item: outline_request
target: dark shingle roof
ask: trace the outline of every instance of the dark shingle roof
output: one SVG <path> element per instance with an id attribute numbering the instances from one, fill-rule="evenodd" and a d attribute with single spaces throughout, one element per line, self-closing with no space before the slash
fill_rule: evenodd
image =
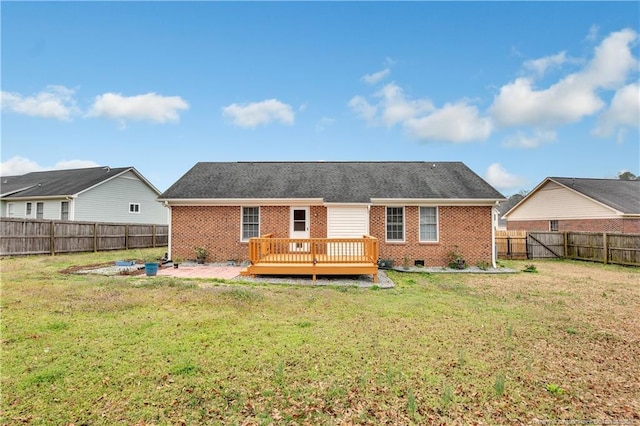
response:
<path id="1" fill-rule="evenodd" d="M 461 162 L 238 162 L 234 163 L 199 162 L 158 198 L 163 199 L 279 199 L 320 198 L 327 202 L 370 202 L 371 198 L 424 199 L 504 199 L 501 194 Z"/>
<path id="2" fill-rule="evenodd" d="M 640 214 L 640 180 L 631 181 L 616 179 L 602 179 L 559 177 L 550 177 L 549 179 L 574 190 L 590 198 L 615 209 L 625 214 Z"/>
<path id="3" fill-rule="evenodd" d="M 64 196 L 71 196 L 102 182 L 110 178 L 133 168 L 131 167 L 114 168 L 104 167 L 89 168 L 32 172 L 24 175 L 16 176 L 6 176 L 0 178 L 0 192 L 3 198 L 8 197 L 41 197 Z"/>

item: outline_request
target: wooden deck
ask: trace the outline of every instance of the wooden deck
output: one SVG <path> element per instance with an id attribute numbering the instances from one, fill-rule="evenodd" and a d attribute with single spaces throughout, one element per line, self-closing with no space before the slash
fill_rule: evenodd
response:
<path id="1" fill-rule="evenodd" d="M 373 283 L 377 282 L 378 266 L 378 242 L 376 238 L 368 236 L 362 238 L 346 239 L 301 239 L 275 238 L 271 234 L 256 238 L 251 238 L 249 242 L 249 254 L 251 265 L 240 273 L 245 276 L 268 275 L 310 275 L 314 281 L 317 275 L 373 275 Z"/>

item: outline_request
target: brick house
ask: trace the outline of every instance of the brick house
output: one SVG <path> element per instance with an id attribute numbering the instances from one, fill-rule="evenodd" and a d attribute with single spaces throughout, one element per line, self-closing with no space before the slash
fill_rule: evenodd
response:
<path id="1" fill-rule="evenodd" d="M 379 255 L 381 259 L 392 259 L 396 264 L 424 262 L 425 266 L 442 266 L 447 264 L 447 254 L 457 248 L 469 264 L 493 261 L 493 209 L 504 197 L 496 190 L 461 162 L 202 162 L 197 164 L 158 198 L 170 208 L 170 253 L 172 257 L 194 258 L 194 246 L 207 247 L 210 262 L 248 259 L 248 240 L 268 233 L 280 238 L 360 238 L 365 234 L 379 239 Z"/>
<path id="2" fill-rule="evenodd" d="M 574 231 L 640 234 L 640 180 L 631 181 L 616 179 L 601 179 L 558 177 L 548 177 L 504 215 L 508 230 L 549 231 Z"/>

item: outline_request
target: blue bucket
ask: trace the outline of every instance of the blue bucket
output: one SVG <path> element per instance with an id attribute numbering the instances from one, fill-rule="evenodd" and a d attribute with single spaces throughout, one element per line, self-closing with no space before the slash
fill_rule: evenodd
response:
<path id="1" fill-rule="evenodd" d="M 145 263 L 145 271 L 147 276 L 156 276 L 158 269 L 158 263 L 154 262 L 148 262 L 150 263 Z"/>

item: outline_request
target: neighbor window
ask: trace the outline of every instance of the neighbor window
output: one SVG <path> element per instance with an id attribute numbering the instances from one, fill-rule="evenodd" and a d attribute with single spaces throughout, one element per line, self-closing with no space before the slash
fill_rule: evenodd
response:
<path id="1" fill-rule="evenodd" d="M 132 213 L 140 213 L 140 204 L 138 203 L 130 203 L 129 206 L 129 212 Z"/>
<path id="2" fill-rule="evenodd" d="M 386 241 L 404 241 L 404 207 L 386 207 Z"/>
<path id="3" fill-rule="evenodd" d="M 8 203 L 7 206 L 7 217 L 14 217 L 15 215 L 15 204 L 13 203 Z"/>
<path id="4" fill-rule="evenodd" d="M 43 219 L 44 207 L 44 203 L 42 202 L 37 202 L 36 205 L 36 218 L 39 219 Z"/>
<path id="5" fill-rule="evenodd" d="M 27 202 L 26 205 L 26 210 L 25 212 L 27 217 L 31 216 L 32 214 L 32 204 L 31 202 Z"/>
<path id="6" fill-rule="evenodd" d="M 63 220 L 69 220 L 69 203 L 68 201 L 65 201 L 61 202 L 61 214 L 60 219 Z"/>
<path id="7" fill-rule="evenodd" d="M 419 240 L 422 242 L 434 242 L 438 241 L 437 207 L 420 207 L 419 211 L 420 215 L 420 231 Z"/>
<path id="8" fill-rule="evenodd" d="M 242 241 L 247 241 L 253 237 L 259 237 L 259 207 L 243 207 L 242 210 Z"/>
<path id="9" fill-rule="evenodd" d="M 550 220 L 549 223 L 549 227 L 550 231 L 558 231 L 558 220 Z"/>

